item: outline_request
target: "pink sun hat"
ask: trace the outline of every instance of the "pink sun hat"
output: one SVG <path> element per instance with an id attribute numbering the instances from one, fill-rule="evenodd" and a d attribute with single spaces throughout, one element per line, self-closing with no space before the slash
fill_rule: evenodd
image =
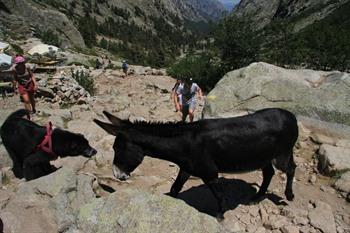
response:
<path id="1" fill-rule="evenodd" d="M 14 63 L 17 64 L 25 62 L 25 58 L 23 56 L 19 55 L 20 56 L 16 56 L 14 60 Z"/>

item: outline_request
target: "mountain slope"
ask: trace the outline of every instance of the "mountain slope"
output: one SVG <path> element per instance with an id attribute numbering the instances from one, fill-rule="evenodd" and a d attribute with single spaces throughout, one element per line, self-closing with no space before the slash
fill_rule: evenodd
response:
<path id="1" fill-rule="evenodd" d="M 295 25 L 295 31 L 298 31 L 316 22 L 321 20 L 350 0 L 242 0 L 236 8 L 232 15 L 234 15 L 241 18 L 246 17 L 253 22 L 253 26 L 257 29 L 261 29 L 270 23 L 277 20 L 293 20 Z"/>
<path id="2" fill-rule="evenodd" d="M 12 29 L 16 29 L 15 23 L 21 21 L 22 26 L 31 26 L 37 28 L 44 28 L 56 31 L 65 42 L 69 46 L 73 45 L 79 47 L 85 46 L 77 32 L 77 21 L 87 15 L 95 19 L 98 24 L 102 23 L 111 16 L 116 20 L 130 24 L 134 24 L 143 29 L 153 30 L 156 34 L 157 30 L 153 19 L 159 19 L 174 27 L 178 26 L 182 28 L 184 20 L 198 22 L 202 21 L 206 22 L 210 20 L 216 21 L 222 16 L 225 10 L 222 4 L 216 0 L 151 0 L 126 0 L 122 1 L 116 0 L 83 0 L 73 1 L 71 0 L 63 2 L 59 0 L 52 0 L 48 1 L 42 0 L 0 0 L 1 7 L 0 11 L 1 17 L 0 22 Z"/>
<path id="3" fill-rule="evenodd" d="M 350 6 L 350 0 L 325 0 L 321 1 L 311 0 L 288 0 L 243 0 L 232 16 L 224 20 L 220 27 L 219 33 L 216 40 L 219 47 L 220 47 L 222 60 L 228 69 L 242 67 L 256 61 L 263 61 L 281 66 L 296 67 L 301 67 L 322 70 L 338 70 L 348 72 L 350 69 L 350 49 L 349 45 L 350 37 L 350 22 L 349 18 Z"/>
<path id="4" fill-rule="evenodd" d="M 119 56 L 125 57 L 136 63 L 151 64 L 157 63 L 156 66 L 163 66 L 180 54 L 182 49 L 189 44 L 195 44 L 197 37 L 197 28 L 201 28 L 210 21 L 216 21 L 226 13 L 223 5 L 217 0 L 93 0 L 69 0 L 65 1 L 55 0 L 0 0 L 0 34 L 4 34 L 11 38 L 26 38 L 36 36 L 46 43 L 50 43 L 63 48 L 70 48 L 101 47 Z M 193 26 L 197 24 L 201 27 Z"/>

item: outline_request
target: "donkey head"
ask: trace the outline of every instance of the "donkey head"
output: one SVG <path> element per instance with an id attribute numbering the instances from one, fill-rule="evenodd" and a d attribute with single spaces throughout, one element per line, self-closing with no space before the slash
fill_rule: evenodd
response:
<path id="1" fill-rule="evenodd" d="M 131 135 L 128 134 L 128 125 L 132 124 L 128 121 L 124 121 L 116 117 L 105 111 L 102 113 L 104 113 L 111 123 L 106 123 L 95 119 L 94 122 L 110 134 L 117 136 L 113 146 L 114 152 L 113 169 L 113 173 L 116 178 L 120 180 L 125 180 L 130 177 L 130 173 L 134 171 L 139 164 L 143 161 L 144 155 L 142 148 L 135 144 L 130 139 Z"/>

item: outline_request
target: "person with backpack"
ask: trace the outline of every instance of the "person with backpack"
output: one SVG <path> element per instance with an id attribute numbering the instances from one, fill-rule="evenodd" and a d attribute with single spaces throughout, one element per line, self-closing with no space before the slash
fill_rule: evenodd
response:
<path id="1" fill-rule="evenodd" d="M 128 74 L 128 65 L 125 60 L 123 60 L 122 67 L 122 69 L 126 77 Z"/>
<path id="2" fill-rule="evenodd" d="M 182 121 L 185 122 L 188 114 L 189 116 L 189 121 L 193 123 L 194 116 L 194 112 L 196 108 L 196 94 L 198 94 L 200 99 L 204 98 L 203 97 L 202 91 L 198 84 L 194 82 L 192 78 L 191 78 L 187 81 L 185 81 L 183 86 L 179 88 L 179 93 L 181 94 L 182 108 L 182 112 L 183 116 L 182 117 Z"/>
<path id="3" fill-rule="evenodd" d="M 38 87 L 35 77 L 30 68 L 26 63 L 25 58 L 21 55 L 17 55 L 14 59 L 14 64 L 15 64 L 12 69 L 14 78 L 13 82 L 14 92 L 17 93 L 17 89 L 24 103 L 24 107 L 32 113 L 36 113 L 36 106 L 35 101 L 34 94 Z"/>

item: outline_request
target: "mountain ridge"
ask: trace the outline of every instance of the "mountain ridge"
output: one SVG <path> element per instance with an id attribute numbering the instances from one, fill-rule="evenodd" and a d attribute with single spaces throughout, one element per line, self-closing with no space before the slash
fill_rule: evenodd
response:
<path id="1" fill-rule="evenodd" d="M 302 1 L 288 0 L 242 0 L 237 6 L 235 10 L 232 14 L 240 18 L 249 18 L 254 28 L 259 29 L 263 28 L 272 22 L 278 20 L 293 20 L 295 25 L 294 31 L 299 31 L 315 22 L 319 21 L 326 17 L 341 6 L 350 0 L 300 0 Z"/>

